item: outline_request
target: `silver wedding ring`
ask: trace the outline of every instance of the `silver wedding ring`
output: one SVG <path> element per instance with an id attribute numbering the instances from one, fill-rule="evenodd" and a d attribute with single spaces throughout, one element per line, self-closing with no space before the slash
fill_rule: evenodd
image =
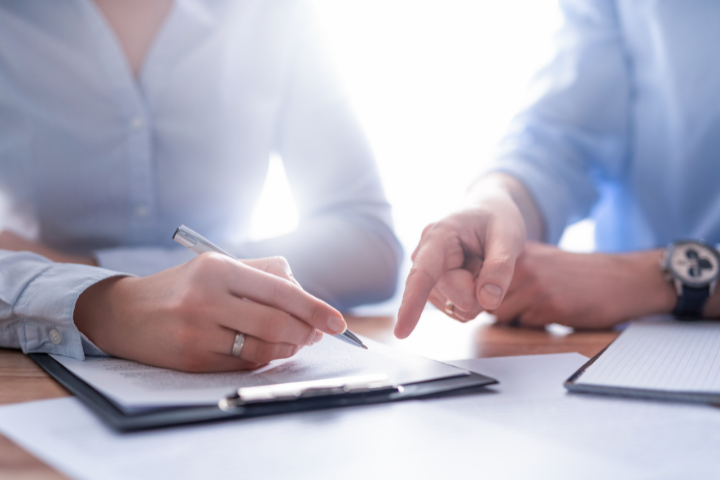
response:
<path id="1" fill-rule="evenodd" d="M 240 357 L 245 341 L 245 335 L 238 332 L 235 337 L 230 354 L 235 357 Z"/>
<path id="2" fill-rule="evenodd" d="M 454 314 L 455 306 L 451 301 L 447 301 L 445 305 L 445 311 L 448 315 L 452 315 Z"/>

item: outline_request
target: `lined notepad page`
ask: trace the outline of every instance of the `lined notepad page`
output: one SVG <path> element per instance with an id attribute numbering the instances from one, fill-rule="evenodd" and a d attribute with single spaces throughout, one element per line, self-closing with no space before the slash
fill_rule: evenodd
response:
<path id="1" fill-rule="evenodd" d="M 695 392 L 720 393 L 720 322 L 682 322 L 669 319 L 655 322 L 631 324 L 585 372 L 576 383 L 594 385 L 682 392 Z"/>

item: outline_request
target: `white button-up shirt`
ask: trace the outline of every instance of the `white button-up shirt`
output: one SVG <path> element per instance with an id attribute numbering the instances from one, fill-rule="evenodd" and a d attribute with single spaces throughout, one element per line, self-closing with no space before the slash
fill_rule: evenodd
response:
<path id="1" fill-rule="evenodd" d="M 241 258 L 284 255 L 304 288 L 340 308 L 385 299 L 393 293 L 400 255 L 400 247 L 392 232 L 390 214 L 371 152 L 324 53 L 309 7 L 299 0 L 177 0 L 148 53 L 138 79 L 134 77 L 111 27 L 90 0 L 0 2 L 0 191 L 9 206 L 5 223 L 34 227 L 40 243 L 68 253 L 95 255 L 102 268 L 54 264 L 36 255 L 0 251 L 0 346 L 20 347 L 27 352 L 52 352 L 83 358 L 82 338 L 71 320 L 75 300 L 89 285 L 120 272 L 145 276 L 186 261 L 194 255 L 170 240 L 175 228 L 183 222 Z M 251 213 L 263 185 L 271 151 L 280 153 L 301 217 L 299 230 L 285 237 L 259 242 L 247 241 Z"/>

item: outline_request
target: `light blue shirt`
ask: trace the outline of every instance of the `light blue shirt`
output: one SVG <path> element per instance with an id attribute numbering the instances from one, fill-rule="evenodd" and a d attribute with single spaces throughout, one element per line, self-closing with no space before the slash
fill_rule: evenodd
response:
<path id="1" fill-rule="evenodd" d="M 170 240 L 175 228 L 184 223 L 241 258 L 285 255 L 302 287 L 339 308 L 382 300 L 393 294 L 401 251 L 392 230 L 390 212 L 370 150 L 322 48 L 310 9 L 304 2 L 292 0 L 177 0 L 154 42 L 136 80 L 113 31 L 91 0 L 0 0 L 0 191 L 7 205 L 3 224 L 30 233 L 45 245 L 68 253 L 94 255 L 103 268 L 54 264 L 37 255 L 0 251 L 0 346 L 21 348 L 26 352 L 52 352 L 83 359 L 83 338 L 71 321 L 76 298 L 91 284 L 118 273 L 147 275 L 187 261 L 195 255 Z M 284 237 L 258 242 L 248 241 L 251 213 L 263 186 L 271 150 L 281 154 L 300 214 L 299 230 Z M 87 352 L 98 353 L 86 342 Z"/>
<path id="2" fill-rule="evenodd" d="M 720 2 L 707 0 L 561 0 L 565 23 L 557 38 L 557 54 L 553 62 L 540 73 L 535 84 L 536 100 L 514 120 L 493 168 L 515 176 L 527 186 L 544 216 L 547 242 L 557 242 L 566 226 L 591 214 L 597 221 L 596 245 L 602 251 L 625 251 L 663 247 L 671 241 L 688 238 L 720 243 L 720 22 Z"/>

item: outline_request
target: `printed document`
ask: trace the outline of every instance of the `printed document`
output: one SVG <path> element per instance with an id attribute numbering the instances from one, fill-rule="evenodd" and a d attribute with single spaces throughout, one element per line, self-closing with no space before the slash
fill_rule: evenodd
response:
<path id="1" fill-rule="evenodd" d="M 394 384 L 405 384 L 463 375 L 468 373 L 455 367 L 408 353 L 404 353 L 368 339 L 362 339 L 370 349 L 364 350 L 326 336 L 323 340 L 313 346 L 304 348 L 292 358 L 274 361 L 258 370 L 226 373 L 188 373 L 149 366 L 123 359 L 103 357 L 87 357 L 84 362 L 57 355 L 52 357 L 77 376 L 105 395 L 121 408 L 128 411 L 138 408 L 214 404 L 240 387 L 244 387 L 373 374 L 386 374 Z"/>

